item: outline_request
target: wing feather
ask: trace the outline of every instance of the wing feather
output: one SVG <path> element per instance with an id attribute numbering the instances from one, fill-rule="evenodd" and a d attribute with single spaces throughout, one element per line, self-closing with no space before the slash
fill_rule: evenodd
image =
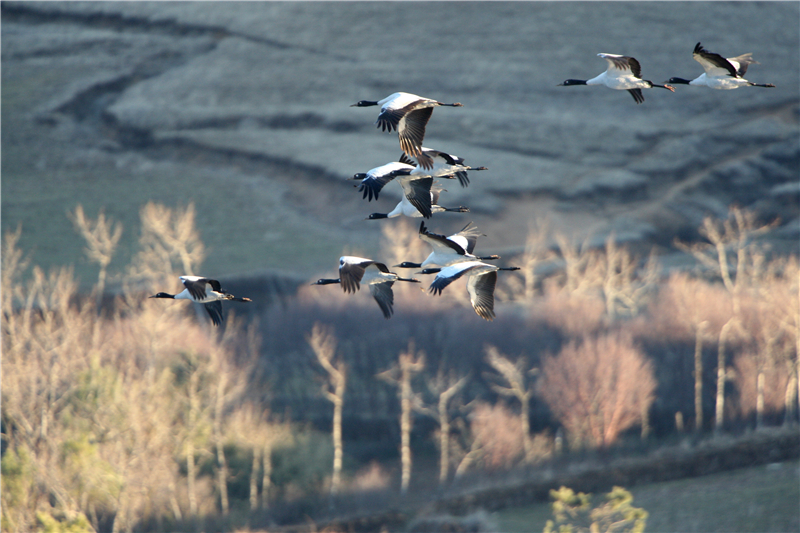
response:
<path id="1" fill-rule="evenodd" d="M 180 278 L 183 284 L 193 298 L 198 301 L 201 301 L 205 299 L 207 295 L 206 290 L 206 284 L 212 281 L 217 284 L 215 290 L 219 291 L 219 282 L 215 280 L 209 280 L 205 278 L 193 276 L 181 276 Z M 215 286 L 212 282 L 212 288 Z"/>
<path id="2" fill-rule="evenodd" d="M 430 218 L 432 215 L 431 200 L 431 189 L 433 182 L 433 177 L 426 177 L 417 179 L 400 181 L 406 198 L 419 212 L 425 218 Z"/>
<path id="3" fill-rule="evenodd" d="M 425 221 L 421 222 L 419 234 L 421 239 L 429 244 L 434 250 L 438 250 L 443 253 L 447 253 L 451 250 L 460 255 L 465 255 L 466 251 L 459 243 L 450 239 L 446 236 L 429 232 L 425 226 Z"/>
<path id="4" fill-rule="evenodd" d="M 733 77 L 737 77 L 737 70 L 727 59 L 716 53 L 709 52 L 698 42 L 693 53 L 693 58 L 702 65 L 708 77 L 718 77 L 728 75 Z"/>
<path id="5" fill-rule="evenodd" d="M 433 112 L 433 107 L 424 107 L 426 108 L 416 109 L 405 114 L 400 120 L 398 126 L 399 139 L 402 150 L 408 155 L 417 157 L 420 155 L 426 126 Z M 418 158 L 419 164 L 425 168 L 425 163 Z"/>
<path id="6" fill-rule="evenodd" d="M 344 292 L 348 293 L 355 292 L 360 289 L 360 283 L 364 275 L 367 266 L 374 263 L 371 261 L 358 263 L 354 263 L 345 261 L 340 261 L 340 266 L 339 270 L 341 283 Z"/>
<path id="7" fill-rule="evenodd" d="M 393 315 L 393 302 L 394 302 L 392 289 L 393 281 L 387 281 L 379 283 L 373 283 L 368 286 L 371 294 L 379 306 L 385 318 L 388 319 Z"/>
<path id="8" fill-rule="evenodd" d="M 474 309 L 479 316 L 485 320 L 492 321 L 495 316 L 493 309 L 494 305 L 494 300 L 493 295 L 496 285 L 497 275 L 497 271 L 491 271 L 484 274 L 471 276 L 467 284 L 467 289 L 470 296 L 470 301 Z"/>
<path id="9" fill-rule="evenodd" d="M 222 308 L 221 300 L 216 300 L 211 302 L 205 303 L 204 306 L 214 325 L 218 327 L 223 320 Z"/>

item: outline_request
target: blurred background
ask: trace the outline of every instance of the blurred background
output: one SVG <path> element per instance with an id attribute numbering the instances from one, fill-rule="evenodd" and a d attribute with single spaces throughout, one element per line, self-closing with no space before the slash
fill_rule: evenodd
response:
<path id="1" fill-rule="evenodd" d="M 436 495 L 438 512 L 462 515 L 480 506 L 456 501 L 466 491 L 547 480 L 553 485 L 580 460 L 601 466 L 616 457 L 645 457 L 657 446 L 692 448 L 703 438 L 797 423 L 797 260 L 800 232 L 800 4 L 791 2 L 23 2 L 2 2 L 2 184 L 4 350 L 4 448 L 33 450 L 32 470 L 60 472 L 44 481 L 25 476 L 25 498 L 13 500 L 9 530 L 35 523 L 33 511 L 60 495 L 47 513 L 63 521 L 82 513 L 95 530 L 190 528 L 199 515 L 215 528 L 261 528 L 391 507 L 406 490 L 397 381 L 389 371 L 426 353 L 415 387 L 431 403 L 448 375 L 470 379 L 454 400 L 451 468 L 440 485 L 440 422 L 419 410 L 411 435 L 420 496 L 402 520 L 383 515 L 363 530 L 403 527 Z M 415 287 L 395 287 L 395 317 L 386 322 L 365 290 L 345 297 L 336 287 L 309 287 L 318 277 L 336 278 L 339 255 L 360 255 L 393 264 L 424 259 L 428 251 L 417 238 L 418 220 L 364 220 L 371 212 L 389 212 L 400 198 L 400 188 L 388 184 L 377 201 L 366 202 L 348 178 L 400 158 L 397 136 L 375 129 L 378 108 L 349 107 L 360 100 L 379 100 L 398 90 L 464 106 L 434 110 L 423 144 L 489 170 L 471 173 L 468 188 L 446 180 L 441 205 L 470 207 L 470 214 L 437 213 L 426 225 L 435 233 L 452 234 L 472 220 L 482 233 L 477 251 L 523 269 L 499 278 L 494 323 L 475 316 L 461 281 L 436 298 Z M 208 431 L 164 417 L 159 445 L 116 456 L 102 450 L 114 439 L 95 427 L 24 439 L 28 406 L 47 405 L 51 424 L 74 428 L 73 413 L 47 397 L 75 398 L 75 382 L 102 388 L 98 367 L 145 387 L 149 404 L 185 405 L 156 391 L 155 369 L 168 369 L 182 392 L 195 371 L 231 380 L 208 382 Z M 606 432 L 583 427 L 577 408 L 545 385 L 558 380 L 554 356 L 586 361 L 584 348 L 629 362 L 640 385 L 628 422 Z M 640 106 L 626 92 L 597 87 L 558 87 L 567 78 L 590 79 L 607 69 L 600 52 L 633 56 L 641 62 L 643 78 L 661 84 L 671 77 L 697 78 L 704 70 L 691 56 L 696 42 L 726 57 L 754 54 L 746 79 L 777 86 L 723 91 L 680 85 L 673 92 L 646 89 Z M 227 325 L 219 337 L 190 306 L 143 298 L 158 291 L 179 292 L 177 276 L 190 273 L 219 279 L 232 293 L 253 298 L 252 306 L 225 306 Z M 708 502 L 710 511 L 649 510 L 660 530 L 785 530 L 800 521 L 760 502 L 752 526 L 719 522 L 724 513 Z M 324 353 L 349 368 L 344 414 L 344 479 L 331 478 L 332 405 L 319 388 L 333 378 L 319 358 Z M 797 474 L 795 441 L 773 435 L 750 444 L 757 463 L 795 459 L 768 476 L 786 481 L 769 502 L 786 509 Z M 575 489 L 600 492 L 660 476 L 645 459 L 643 471 L 593 484 L 573 475 Z M 545 524 L 535 514 L 476 518 L 487 530 L 541 530 Z M 126 459 L 172 457 L 159 467 L 170 474 L 143 482 L 167 492 L 134 497 L 119 487 L 152 475 L 151 462 Z M 275 436 L 275 465 L 260 465 L 246 434 L 258 427 Z M 495 509 L 549 499 L 545 482 L 519 501 L 500 491 L 484 497 Z M 69 486 L 87 457 L 116 476 Z M 62 312 L 46 333 L 34 334 L 27 310 Z M 506 371 L 524 376 L 523 398 L 497 391 Z M 71 464 L 60 448 L 42 452 L 37 442 L 80 442 Z M 692 455 L 679 470 L 688 477 L 702 473 L 709 456 Z M 12 385 L 56 367 L 63 380 L 30 380 L 30 389 Z M 51 344 L 35 341 L 54 334 L 53 324 L 74 332 Z M 186 489 L 189 466 L 196 454 L 199 484 Z M 477 437 L 508 432 L 512 448 Z M 640 496 L 655 505 L 667 499 L 657 489 Z M 338 351 L 323 350 L 325 333 L 338 341 Z M 751 458 L 711 463 L 752 467 Z M 332 486 L 352 499 L 328 500 Z M 118 413 L 112 424 L 138 426 Z M 728 479 L 709 492 L 724 494 Z"/>

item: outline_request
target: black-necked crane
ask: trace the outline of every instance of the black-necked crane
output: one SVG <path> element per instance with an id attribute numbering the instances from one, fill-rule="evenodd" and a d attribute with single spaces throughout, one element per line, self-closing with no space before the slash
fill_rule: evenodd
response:
<path id="1" fill-rule="evenodd" d="M 222 322 L 223 318 L 221 301 L 251 302 L 251 299 L 236 297 L 221 289 L 220 281 L 199 276 L 180 276 L 179 278 L 185 287 L 183 291 L 174 295 L 163 292 L 160 292 L 148 298 L 157 298 L 187 300 L 203 304 L 214 325 L 217 326 Z"/>
<path id="2" fill-rule="evenodd" d="M 752 57 L 752 53 L 744 54 L 734 58 L 725 58 L 719 54 L 710 52 L 703 48 L 699 41 L 695 46 L 692 57 L 703 67 L 705 72 L 693 80 L 689 80 L 677 77 L 670 78 L 667 83 L 674 84 L 684 84 L 696 86 L 705 86 L 713 89 L 728 90 L 746 86 L 763 87 L 775 87 L 775 84 L 757 84 L 743 78 L 750 64 L 759 64 Z"/>
<path id="3" fill-rule="evenodd" d="M 456 234 L 446 236 L 428 232 L 423 220 L 420 225 L 419 238 L 430 245 L 433 250 L 421 264 L 407 261 L 394 266 L 401 268 L 424 268 L 429 265 L 448 266 L 459 262 L 493 260 L 501 258 L 497 255 L 479 257 L 472 254 L 478 237 L 482 235 L 470 222 Z"/>
<path id="4" fill-rule="evenodd" d="M 656 87 L 666 89 L 674 93 L 674 88 L 669 85 L 659 85 L 641 78 L 641 65 L 634 57 L 603 53 L 599 53 L 598 56 L 604 58 L 609 65 L 606 71 L 591 79 L 587 80 L 567 79 L 558 86 L 587 85 L 604 85 L 612 89 L 621 90 L 627 90 L 633 97 L 637 104 L 641 104 L 644 100 L 641 89 Z"/>
<path id="5" fill-rule="evenodd" d="M 341 284 L 344 293 L 354 293 L 359 290 L 361 283 L 368 284 L 370 292 L 382 311 L 385 318 L 389 319 L 393 313 L 393 305 L 394 301 L 392 287 L 395 281 L 399 281 L 419 283 L 417 279 L 400 277 L 396 273 L 390 272 L 387 266 L 383 263 L 364 258 L 352 256 L 342 256 L 339 260 L 339 271 L 340 277 L 336 279 L 320 279 L 311 285 Z"/>
<path id="6" fill-rule="evenodd" d="M 377 127 L 381 127 L 383 131 L 397 131 L 401 148 L 408 156 L 418 156 L 421 150 L 426 127 L 434 108 L 440 106 L 461 107 L 462 103 L 443 103 L 436 100 L 404 92 L 396 92 L 379 101 L 362 100 L 350 106 L 355 107 L 381 106 L 381 111 L 376 121 Z"/>
<path id="7" fill-rule="evenodd" d="M 500 267 L 478 261 L 469 261 L 452 264 L 443 268 L 426 268 L 417 274 L 430 274 L 437 273 L 436 277 L 429 287 L 429 292 L 436 295 L 440 295 L 444 288 L 454 281 L 467 275 L 467 290 L 469 294 L 471 304 L 477 315 L 488 321 L 492 321 L 495 317 L 494 308 L 494 294 L 497 278 L 497 270 L 511 271 L 519 270 L 519 267 Z"/>
<path id="8" fill-rule="evenodd" d="M 401 155 L 399 161 L 416 167 L 410 175 L 429 175 L 435 177 L 450 178 L 454 177 L 458 179 L 462 187 L 467 187 L 469 183 L 469 179 L 467 171 L 471 170 L 475 171 L 488 170 L 485 166 L 475 167 L 468 166 L 464 164 L 464 158 L 437 150 L 422 147 L 421 152 L 418 156 L 411 158 L 404 154 Z"/>
<path id="9" fill-rule="evenodd" d="M 385 185 L 396 179 L 402 188 L 404 196 L 410 204 L 416 208 L 424 218 L 432 217 L 431 198 L 431 190 L 433 183 L 433 177 L 415 177 L 410 175 L 414 167 L 404 163 L 392 162 L 372 169 L 365 173 L 356 173 L 351 180 L 360 180 L 359 192 L 363 192 L 363 197 L 370 201 L 374 198 L 378 199 L 380 192 Z"/>
<path id="10" fill-rule="evenodd" d="M 393 218 L 401 215 L 412 218 L 419 218 L 424 216 L 408 199 L 404 194 L 402 199 L 393 210 L 388 213 L 372 213 L 366 218 L 369 220 Z M 431 188 L 430 194 L 431 196 L 431 213 L 450 212 L 469 212 L 469 208 L 462 206 L 455 208 L 449 208 L 438 205 L 440 193 L 444 190 L 436 183 Z"/>

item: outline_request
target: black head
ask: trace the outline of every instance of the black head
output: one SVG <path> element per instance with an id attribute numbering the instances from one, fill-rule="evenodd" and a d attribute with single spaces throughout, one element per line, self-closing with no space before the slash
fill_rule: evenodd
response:
<path id="1" fill-rule="evenodd" d="M 372 213 L 365 219 L 368 220 L 383 219 L 388 218 L 388 214 L 378 213 Z"/>
<path id="2" fill-rule="evenodd" d="M 379 105 L 377 101 L 372 101 L 362 100 L 354 104 L 353 104 L 349 107 L 366 107 Z"/>
<path id="3" fill-rule="evenodd" d="M 563 86 L 582 85 L 586 85 L 586 80 L 568 79 L 562 83 L 557 86 Z"/>
<path id="4" fill-rule="evenodd" d="M 366 178 L 368 174 L 364 173 L 357 173 L 350 179 L 355 180 L 362 180 Z"/>
<path id="5" fill-rule="evenodd" d="M 666 84 L 686 84 L 686 85 L 690 84 L 690 80 L 685 79 L 677 77 L 673 77 L 668 80 L 667 80 Z"/>
<path id="6" fill-rule="evenodd" d="M 340 279 L 318 279 L 317 281 L 311 284 L 312 285 L 321 285 L 336 284 L 340 283 Z"/>
<path id="7" fill-rule="evenodd" d="M 403 262 L 401 263 L 392 267 L 397 268 L 421 268 L 421 264 L 419 263 L 407 262 Z"/>
<path id="8" fill-rule="evenodd" d="M 434 274 L 438 273 L 443 269 L 439 268 L 426 268 L 421 271 L 416 273 L 417 274 Z"/>
<path id="9" fill-rule="evenodd" d="M 148 297 L 151 298 L 163 298 L 174 299 L 174 295 L 169 294 L 164 292 L 160 292 L 155 295 Z"/>

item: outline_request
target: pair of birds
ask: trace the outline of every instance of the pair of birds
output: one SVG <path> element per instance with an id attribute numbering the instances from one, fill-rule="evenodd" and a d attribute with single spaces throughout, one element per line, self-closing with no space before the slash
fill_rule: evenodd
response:
<path id="1" fill-rule="evenodd" d="M 654 87 L 661 88 L 674 92 L 674 87 L 670 84 L 682 84 L 698 86 L 706 86 L 713 89 L 728 90 L 745 86 L 766 87 L 775 87 L 775 84 L 756 84 L 743 78 L 749 65 L 756 62 L 750 53 L 733 58 L 727 58 L 708 51 L 698 41 L 691 56 L 702 65 L 706 72 L 692 80 L 672 76 L 663 86 L 641 78 L 641 65 L 634 57 L 603 53 L 597 54 L 608 61 L 609 67 L 605 72 L 589 80 L 567 79 L 558 86 L 587 85 L 604 85 L 612 89 L 627 90 L 633 97 L 638 105 L 645 101 L 641 89 Z"/>
<path id="2" fill-rule="evenodd" d="M 478 316 L 490 322 L 495 317 L 494 308 L 494 294 L 497 278 L 497 272 L 501 270 L 511 271 L 520 269 L 516 267 L 500 267 L 483 262 L 500 258 L 496 255 L 480 257 L 473 255 L 475 245 L 480 234 L 471 222 L 455 235 L 447 236 L 431 233 L 426 229 L 424 221 L 420 224 L 419 237 L 434 249 L 422 263 L 404 262 L 394 266 L 398 268 L 423 268 L 417 274 L 437 274 L 429 289 L 430 294 L 440 295 L 449 284 L 462 277 L 467 276 L 467 288 L 472 306 Z M 396 281 L 420 283 L 417 278 L 404 278 L 393 272 L 383 263 L 370 259 L 352 256 L 342 256 L 339 260 L 339 279 L 320 279 L 311 285 L 341 284 L 344 293 L 353 293 L 360 289 L 360 283 L 368 284 L 371 294 L 378 304 L 386 320 L 392 316 L 394 301 L 392 287 Z M 439 265 L 434 268 L 427 265 Z"/>

